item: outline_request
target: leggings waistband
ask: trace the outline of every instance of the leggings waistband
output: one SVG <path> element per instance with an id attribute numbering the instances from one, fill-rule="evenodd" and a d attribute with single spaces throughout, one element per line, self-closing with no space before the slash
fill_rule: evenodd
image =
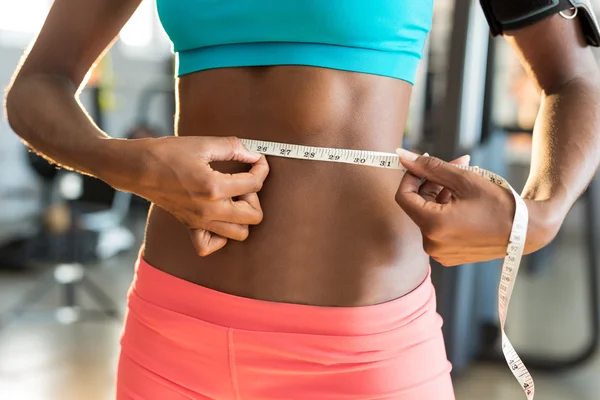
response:
<path id="1" fill-rule="evenodd" d="M 350 336 L 377 334 L 399 328 L 409 323 L 425 313 L 435 311 L 435 294 L 429 271 L 424 281 L 413 291 L 397 299 L 376 305 L 355 307 L 326 307 L 273 302 L 242 297 L 224 293 L 192 283 L 168 274 L 148 264 L 141 256 L 137 260 L 133 284 L 130 290 L 143 300 L 165 309 L 216 325 L 240 330 L 304 334 Z"/>

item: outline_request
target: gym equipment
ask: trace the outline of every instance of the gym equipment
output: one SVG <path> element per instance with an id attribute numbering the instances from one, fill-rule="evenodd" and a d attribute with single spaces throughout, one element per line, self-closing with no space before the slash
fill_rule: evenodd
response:
<path id="1" fill-rule="evenodd" d="M 453 21 L 449 57 L 448 82 L 439 134 L 435 135 L 433 143 L 424 150 L 448 160 L 463 154 L 474 154 L 474 162 L 504 175 L 500 152 L 489 151 L 481 164 L 476 159 L 477 154 L 485 151 L 485 146 L 503 146 L 503 134 L 491 120 L 493 67 L 493 42 L 490 42 L 485 18 L 474 0 L 456 0 Z M 499 335 L 499 326 L 489 322 L 497 320 L 495 309 L 497 305 L 493 289 L 500 281 L 497 261 L 450 268 L 434 265 L 431 276 L 438 293 L 438 309 L 444 320 L 444 331 L 449 359 L 454 364 L 454 374 L 463 372 L 474 359 L 502 360 L 496 346 Z M 580 353 L 564 359 L 551 359 L 532 355 L 520 350 L 523 362 L 530 368 L 551 371 L 560 371 L 580 364 L 593 357 L 597 352 L 600 341 L 598 299 L 598 279 L 597 270 L 600 260 L 598 252 L 600 223 L 597 208 L 600 203 L 597 178 L 588 189 L 582 201 L 586 201 L 587 222 L 587 234 L 589 302 L 590 317 L 593 324 L 590 341 Z"/>
<path id="2" fill-rule="evenodd" d="M 68 259 L 46 273 L 22 299 L 0 319 L 0 330 L 16 319 L 26 314 L 34 314 L 36 320 L 53 320 L 62 323 L 71 323 L 82 320 L 111 318 L 121 322 L 121 318 L 117 307 L 106 292 L 86 275 L 86 269 L 82 263 L 83 256 L 81 243 L 85 238 L 84 232 L 94 232 L 98 238 L 95 253 L 100 259 L 107 258 L 115 253 L 115 249 L 124 250 L 134 245 L 133 234 L 121 226 L 129 210 L 132 195 L 109 188 L 113 196 L 109 206 L 102 209 L 86 210 L 82 204 L 74 201 L 80 199 L 84 189 L 86 179 L 78 174 L 66 171 L 53 172 L 38 165 L 53 181 L 49 195 L 49 204 L 59 202 L 67 205 L 71 219 L 65 234 L 52 237 L 50 247 L 61 254 L 63 259 L 69 252 Z M 101 130 L 103 126 L 107 94 L 103 92 L 102 70 L 96 69 L 92 82 L 97 84 L 90 89 L 94 99 L 90 115 Z M 29 308 L 56 287 L 62 290 L 63 303 L 59 308 L 33 313 Z M 77 289 L 86 291 L 89 296 L 99 307 L 98 309 L 84 309 L 78 305 Z M 87 176 L 87 182 L 100 182 Z"/>
<path id="3" fill-rule="evenodd" d="M 37 235 L 40 229 L 40 217 L 43 211 L 42 200 L 43 186 L 29 167 L 27 155 L 24 151 L 25 147 L 9 127 L 8 123 L 0 113 L 0 252 L 4 251 L 8 252 L 8 248 L 20 241 L 26 241 Z M 8 261 L 8 254 L 4 253 L 4 261 Z M 0 265 L 0 269 L 5 266 Z"/>
<path id="4" fill-rule="evenodd" d="M 0 317 L 0 330 L 15 320 L 27 314 L 37 321 L 53 320 L 62 323 L 73 323 L 77 321 L 108 318 L 112 318 L 121 321 L 118 309 L 107 293 L 86 275 L 86 269 L 81 261 L 82 241 L 86 240 L 82 232 L 94 232 L 98 234 L 109 229 L 119 227 L 127 214 L 129 199 L 116 195 L 114 205 L 110 210 L 83 213 L 79 212 L 72 203 L 70 209 L 74 222 L 70 223 L 68 232 L 62 235 L 54 235 L 51 239 L 50 245 L 56 253 L 61 252 L 64 260 L 65 252 L 71 253 L 68 260 L 59 264 L 43 274 L 41 279 L 34 285 L 16 305 Z M 71 195 L 78 195 L 81 190 L 81 181 L 76 173 L 61 171 L 55 185 L 55 191 L 64 199 L 69 200 Z M 58 308 L 34 312 L 30 308 L 57 287 L 62 291 L 63 304 Z M 96 304 L 99 309 L 87 309 L 80 306 L 77 299 L 77 289 L 84 290 Z M 133 237 L 128 239 L 133 243 Z M 101 246 L 101 240 L 97 244 Z"/>
<path id="5" fill-rule="evenodd" d="M 598 266 L 600 265 L 600 253 L 598 249 L 600 242 L 600 213 L 598 209 L 600 202 L 600 182 L 597 176 L 580 199 L 585 202 L 586 224 L 585 229 L 587 241 L 586 245 L 587 255 L 587 273 L 586 282 L 587 288 L 588 314 L 590 322 L 590 331 L 588 342 L 576 353 L 559 358 L 555 358 L 531 354 L 524 351 L 519 352 L 523 354 L 522 358 L 528 367 L 541 371 L 554 372 L 560 372 L 577 367 L 593 359 L 597 354 L 600 347 L 600 303 Z M 484 346 L 481 350 L 479 357 L 484 360 L 497 362 L 502 361 L 495 348 L 498 335 L 497 327 L 489 324 L 482 325 L 482 333 Z"/>
<path id="6" fill-rule="evenodd" d="M 441 120 L 436 133 L 430 142 L 423 143 L 423 150 L 447 160 L 453 159 L 460 155 L 474 153 L 474 149 L 480 145 L 483 125 L 487 66 L 486 59 L 480 55 L 487 55 L 490 35 L 487 24 L 476 2 L 471 0 L 455 0 L 448 55 L 447 82 L 446 92 L 440 116 Z M 453 373 L 457 374 L 465 370 L 473 359 L 478 346 L 476 312 L 473 299 L 477 298 L 478 266 L 473 264 L 450 268 L 443 267 L 432 259 L 432 280 L 437 292 L 438 311 L 444 320 L 443 329 L 448 357 L 453 365 Z M 490 293 L 495 293 L 499 283 L 499 268 L 489 268 L 484 268 L 495 277 L 489 280 L 487 287 Z M 495 310 L 498 303 L 493 303 L 494 322 L 498 317 Z M 504 173 L 495 169 L 499 174 Z"/>

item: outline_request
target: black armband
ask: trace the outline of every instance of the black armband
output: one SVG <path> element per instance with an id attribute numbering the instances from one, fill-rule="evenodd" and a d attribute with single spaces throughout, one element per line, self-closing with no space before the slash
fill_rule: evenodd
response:
<path id="1" fill-rule="evenodd" d="M 578 14 L 584 34 L 588 44 L 593 46 L 600 47 L 600 27 L 597 20 L 589 0 L 480 0 L 481 5 L 491 30 L 492 36 L 500 35 L 509 30 L 519 29 L 533 24 L 558 13 L 564 12 L 566 16 L 572 14 L 567 10 L 574 9 Z"/>

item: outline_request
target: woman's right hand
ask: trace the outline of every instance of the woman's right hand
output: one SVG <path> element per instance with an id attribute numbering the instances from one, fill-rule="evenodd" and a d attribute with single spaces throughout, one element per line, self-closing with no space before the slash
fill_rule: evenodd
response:
<path id="1" fill-rule="evenodd" d="M 257 194 L 269 172 L 269 167 L 265 157 L 261 154 L 250 152 L 237 137 L 164 137 L 155 139 L 143 139 L 120 142 L 138 153 L 135 158 L 141 157 L 142 168 L 137 181 L 126 185 L 113 185 L 120 189 L 132 192 L 154 203 L 172 214 L 188 228 L 195 248 L 200 256 L 206 256 L 224 247 L 228 239 L 242 241 L 246 239 L 249 233 L 248 226 L 260 223 L 263 215 Z M 218 172 L 211 168 L 210 162 L 231 160 L 253 165 L 249 172 L 230 174 Z"/>

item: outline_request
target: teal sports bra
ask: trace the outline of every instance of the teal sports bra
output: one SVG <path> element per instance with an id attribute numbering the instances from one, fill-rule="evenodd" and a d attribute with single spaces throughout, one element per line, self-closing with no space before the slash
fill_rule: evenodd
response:
<path id="1" fill-rule="evenodd" d="M 177 56 L 177 72 L 179 76 L 202 70 L 230 67 L 284 65 L 306 65 L 387 76 L 414 83 L 415 74 L 431 24 L 433 9 L 433 0 L 157 0 L 158 15 L 164 28 L 171 40 Z"/>

